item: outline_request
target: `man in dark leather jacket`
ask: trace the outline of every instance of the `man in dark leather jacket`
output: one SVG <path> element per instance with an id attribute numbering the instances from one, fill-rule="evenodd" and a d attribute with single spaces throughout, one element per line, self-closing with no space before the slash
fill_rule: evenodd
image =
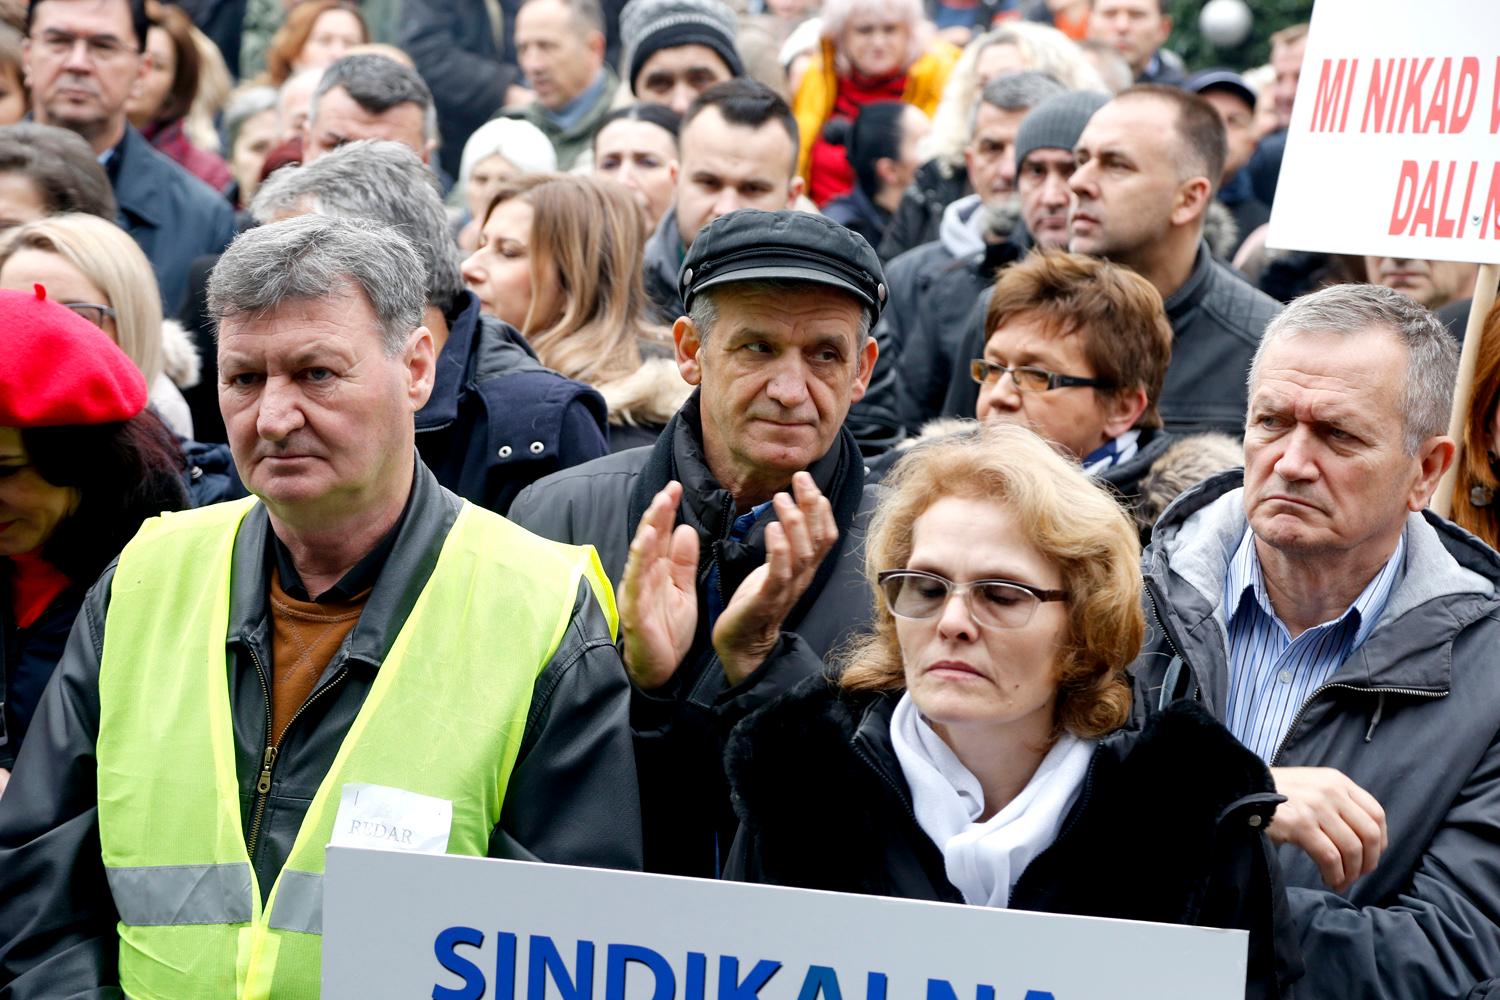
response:
<path id="1" fill-rule="evenodd" d="M 520 333 L 493 317 L 481 316 L 479 300 L 463 286 L 457 249 L 447 231 L 446 216 L 433 175 L 407 146 L 391 141 L 362 141 L 344 145 L 307 166 L 282 168 L 258 192 L 252 209 L 261 222 L 307 213 L 375 221 L 409 232 L 427 267 L 427 308 L 423 319 L 439 347 L 437 374 L 431 398 L 416 416 L 418 453 L 445 488 L 503 515 L 519 492 L 540 477 L 608 454 L 606 404 L 594 389 L 542 366 Z"/>
<path id="2" fill-rule="evenodd" d="M 412 414 L 426 401 L 436 363 L 430 336 L 421 323 L 421 259 L 396 229 L 308 216 L 254 229 L 227 251 L 209 289 L 220 324 L 226 422 L 242 479 L 262 501 L 249 509 L 233 538 L 224 651 L 232 729 L 240 830 L 264 900 L 284 865 L 311 802 L 382 669 L 423 669 L 415 649 L 402 668 L 388 661 L 398 634 L 421 610 L 418 599 L 443 569 L 438 557 L 462 516 L 489 518 L 441 487 L 416 458 Z M 99 806 L 100 663 L 112 628 L 113 566 L 88 595 L 0 809 L 0 994 L 15 998 L 113 994 L 119 988 L 116 887 L 105 879 Z M 491 856 L 626 868 L 641 864 L 639 816 L 627 713 L 628 688 L 595 585 L 580 577 L 567 601 L 561 638 L 530 684 L 526 725 L 487 849 Z M 346 608 L 343 639 L 329 643 L 298 629 L 287 607 Z M 497 648 L 483 652 L 499 670 L 537 670 Z M 295 656 L 297 638 L 320 643 L 316 660 Z M 203 760 L 161 760 L 163 768 L 208 767 Z M 411 713 L 414 732 L 432 724 Z M 475 670 L 473 660 L 444 667 Z"/>
<path id="3" fill-rule="evenodd" d="M 843 418 L 867 386 L 877 351 L 867 331 L 885 296 L 877 258 L 864 240 L 820 215 L 742 210 L 716 220 L 698 234 L 685 263 L 680 286 L 691 313 L 675 325 L 679 368 L 698 389 L 651 447 L 622 452 L 549 477 L 524 491 L 510 511 L 517 523 L 555 540 L 593 544 L 623 596 L 631 590 L 627 566 L 632 539 L 651 530 L 686 547 L 690 528 L 695 554 L 682 553 L 679 600 L 691 604 L 690 620 L 664 668 L 631 657 L 630 607 L 653 608 L 653 601 L 622 596 L 622 623 L 633 684 L 631 719 L 636 734 L 648 870 L 716 877 L 734 830 L 722 769 L 723 741 L 734 722 L 801 679 L 803 671 L 781 669 L 775 651 L 803 645 L 820 658 L 868 619 L 871 596 L 861 577 L 859 549 L 875 492 L 866 487 L 863 460 Z M 785 579 L 767 555 L 791 541 L 795 570 Z"/>

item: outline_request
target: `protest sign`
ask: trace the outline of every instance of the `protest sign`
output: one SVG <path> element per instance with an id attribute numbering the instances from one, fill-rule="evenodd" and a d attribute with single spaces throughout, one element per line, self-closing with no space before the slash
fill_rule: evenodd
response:
<path id="1" fill-rule="evenodd" d="M 1500 264 L 1500 2 L 1486 0 L 1316 0 L 1273 210 L 1268 242 L 1272 248 Z"/>
<path id="2" fill-rule="evenodd" d="M 1129 1000 L 1192 997 L 1198 1000 L 1239 1000 L 1244 996 L 1247 933 L 1051 915 L 529 863 L 331 847 L 326 857 L 322 996 L 327 999 L 382 997 L 625 1000 Z"/>
<path id="3" fill-rule="evenodd" d="M 1500 279 L 1500 108 L 1500 4 L 1492 0 L 1428 0 L 1417 6 L 1406 0 L 1316 0 L 1267 238 L 1269 247 L 1358 255 L 1480 263 L 1456 385 L 1449 432 L 1459 442 L 1469 406 L 1482 326 Z M 1432 501 L 1433 511 L 1448 517 L 1460 454 L 1441 482 Z"/>

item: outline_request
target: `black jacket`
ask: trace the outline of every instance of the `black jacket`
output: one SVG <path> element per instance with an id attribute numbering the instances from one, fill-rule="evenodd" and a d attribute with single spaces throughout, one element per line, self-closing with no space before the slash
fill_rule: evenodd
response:
<path id="1" fill-rule="evenodd" d="M 892 214 L 878 205 L 857 184 L 848 194 L 832 199 L 823 206 L 822 214 L 863 237 L 874 249 L 880 245 L 884 232 L 890 223 Z"/>
<path id="2" fill-rule="evenodd" d="M 1242 437 L 1247 406 L 1247 379 L 1249 366 L 1264 330 L 1282 306 L 1244 281 L 1229 268 L 1214 259 L 1205 244 L 1200 244 L 1193 270 L 1186 282 L 1163 303 L 1174 333 L 1172 355 L 1158 407 L 1167 430 L 1180 435 L 1213 431 Z M 966 366 L 955 369 L 944 404 L 943 415 L 973 416 L 978 396 L 978 386 L 973 383 Z M 969 334 L 960 348 L 963 361 L 982 356 L 986 335 L 983 320 L 990 296 L 986 290 L 966 323 Z"/>
<path id="3" fill-rule="evenodd" d="M 764 562 L 764 531 L 772 516 L 764 517 L 741 544 L 727 539 L 736 514 L 732 496 L 715 481 L 703 458 L 696 394 L 650 448 L 623 452 L 550 476 L 525 490 L 512 506 L 511 519 L 546 538 L 596 546 L 607 575 L 619 584 L 636 527 L 652 496 L 672 478 L 683 483 L 684 497 L 677 522 L 692 525 L 700 537 L 699 633 L 673 680 L 655 692 L 634 691 L 630 718 L 636 734 L 648 871 L 716 877 L 734 830 L 721 767 L 723 740 L 736 721 L 807 675 L 803 662 L 773 654 L 757 672 L 731 688 L 712 649 L 704 608 L 711 571 L 718 567 L 721 592 L 727 597 L 749 573 Z M 832 504 L 841 536 L 806 593 L 784 621 L 780 649 L 795 642 L 820 657 L 864 626 L 872 599 L 862 576 L 862 547 L 867 520 L 879 492 L 864 485 L 863 467 L 851 435 L 845 430 L 829 453 L 808 469 Z"/>
<path id="4" fill-rule="evenodd" d="M 949 165 L 933 159 L 920 166 L 886 229 L 877 251 L 882 262 L 888 261 L 916 247 L 937 239 L 943 213 L 951 202 L 972 193 L 965 164 Z"/>
<path id="5" fill-rule="evenodd" d="M 1293 922 L 1308 964 L 1304 995 L 1313 997 L 1458 998 L 1500 970 L 1500 712 L 1500 555 L 1452 524 L 1427 512 L 1407 514 L 1405 562 L 1373 632 L 1301 706 L 1270 764 L 1291 767 L 1335 767 L 1373 796 L 1384 809 L 1390 841 L 1376 868 L 1342 894 L 1327 889 L 1310 857 L 1292 844 L 1278 849 Z M 1179 499 L 1162 515 L 1144 559 L 1148 599 L 1148 636 L 1135 666 L 1138 709 L 1149 712 L 1174 696 L 1193 696 L 1222 720 L 1230 681 L 1225 623 L 1221 609 L 1226 564 L 1247 529 L 1239 469 L 1211 478 Z"/>
<path id="6" fill-rule="evenodd" d="M 968 331 L 966 323 L 976 303 L 985 295 L 1001 269 L 1026 255 L 1033 241 L 1023 225 L 1018 225 L 1008 240 L 990 245 L 983 252 L 956 258 L 940 240 L 912 250 L 893 261 L 887 271 L 892 303 L 880 321 L 879 334 L 890 342 L 897 362 L 894 367 L 899 420 L 910 433 L 940 414 L 949 385 L 958 377 L 968 379 L 968 360 L 983 351 L 959 359 Z M 972 405 L 965 416 L 975 416 Z"/>
<path id="7" fill-rule="evenodd" d="M 502 515 L 521 490 L 543 476 L 609 453 L 604 399 L 593 389 L 542 366 L 517 330 L 492 317 L 480 315 L 480 303 L 471 291 L 462 292 L 449 319 L 449 337 L 438 360 L 435 386 L 427 404 L 415 415 L 418 453 L 445 488 Z"/>
<path id="8" fill-rule="evenodd" d="M 89 593 L 0 807 L 0 995 L 10 1000 L 108 994 L 117 982 L 115 912 L 99 854 L 94 745 L 99 715 L 98 678 L 113 565 Z M 641 863 L 639 815 L 628 723 L 628 687 L 605 620 L 587 583 L 581 583 L 569 626 L 553 659 L 538 676 L 519 754 L 489 847 L 490 856 L 633 869 Z M 409 509 L 359 621 L 323 673 L 314 692 L 284 732 L 251 857 L 263 895 L 268 893 L 291 848 L 303 816 L 430 573 L 461 503 L 419 465 Z M 250 840 L 269 718 L 265 664 L 271 661 L 271 624 L 267 608 L 266 511 L 258 506 L 247 516 L 236 537 L 227 652 L 243 833 Z M 163 766 L 187 766 L 192 762 L 164 761 Z"/>
<path id="9" fill-rule="evenodd" d="M 677 279 L 686 252 L 677 224 L 675 206 L 666 212 L 647 242 L 643 259 L 643 277 L 646 292 L 654 307 L 656 321 L 668 327 L 687 312 L 679 291 Z"/>
<path id="10" fill-rule="evenodd" d="M 1144 730 L 1121 730 L 1099 742 L 1081 791 L 1056 840 L 1022 872 L 1009 904 L 1016 909 L 1250 930 L 1249 997 L 1284 996 L 1278 982 L 1296 978 L 1296 943 L 1285 935 L 1284 899 L 1263 831 L 1279 801 L 1265 766 L 1199 707 L 1187 702 L 1160 716 Z M 741 824 L 724 874 L 731 879 L 807 888 L 960 903 L 963 897 L 946 877 L 941 852 L 916 821 L 909 788 L 891 743 L 891 717 L 901 692 L 843 692 L 827 677 L 817 676 L 747 718 L 730 736 L 725 758 L 735 810 Z"/>
<path id="11" fill-rule="evenodd" d="M 234 210 L 222 195 L 151 146 L 135 128 L 127 123 L 124 136 L 107 167 L 118 206 L 118 224 L 137 242 L 149 260 L 155 273 L 166 315 L 178 316 L 187 298 L 189 268 L 199 256 L 220 253 L 236 235 Z"/>
<path id="12" fill-rule="evenodd" d="M 47 683 L 63 651 L 64 645 L 83 600 L 84 587 L 70 586 L 55 598 L 35 621 L 25 628 L 17 628 L 14 623 L 10 590 L 4 569 L 8 560 L 0 560 L 0 768 L 13 769 L 16 756 L 30 726 Z"/>

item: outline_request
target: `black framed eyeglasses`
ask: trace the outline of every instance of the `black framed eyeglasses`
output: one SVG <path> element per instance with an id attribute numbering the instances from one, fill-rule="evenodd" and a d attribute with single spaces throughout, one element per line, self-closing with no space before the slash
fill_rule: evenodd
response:
<path id="1" fill-rule="evenodd" d="M 888 570 L 877 574 L 877 581 L 893 614 L 901 618 L 916 620 L 929 619 L 941 614 L 954 590 L 962 593 L 971 617 L 981 625 L 997 628 L 1021 628 L 1030 621 L 1039 603 L 1068 600 L 1066 591 L 1041 589 L 1015 581 L 1000 579 L 980 580 L 959 584 L 933 573 L 910 570 Z"/>
<path id="2" fill-rule="evenodd" d="M 118 313 L 112 308 L 101 304 L 77 302 L 62 302 L 60 304 L 87 320 L 102 330 L 106 319 L 114 320 Z"/>
<path id="3" fill-rule="evenodd" d="M 1009 367 L 989 362 L 983 359 L 974 359 L 970 361 L 971 378 L 978 384 L 996 383 L 1003 374 L 1009 373 L 1018 390 L 1034 392 L 1039 392 L 1071 387 L 1089 387 L 1101 389 L 1114 388 L 1113 384 L 1103 380 L 1056 373 L 1034 366 Z"/>

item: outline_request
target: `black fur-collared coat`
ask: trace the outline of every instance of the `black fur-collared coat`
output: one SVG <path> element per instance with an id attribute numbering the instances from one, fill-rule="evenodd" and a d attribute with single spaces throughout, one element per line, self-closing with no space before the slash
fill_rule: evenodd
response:
<path id="1" fill-rule="evenodd" d="M 1285 897 L 1264 830 L 1280 800 L 1265 765 L 1197 704 L 1183 700 L 1160 713 L 1143 729 L 1120 730 L 1101 741 L 1057 840 L 1028 866 L 1013 889 L 1012 909 L 1239 929 L 1250 931 L 1247 998 L 1287 997 L 1302 963 L 1285 917 Z M 739 828 L 724 877 L 741 881 L 934 901 L 964 902 L 958 890 L 946 879 L 942 854 L 916 822 L 909 789 L 892 747 L 889 722 L 901 692 L 846 692 L 822 676 L 813 677 L 746 718 L 732 733 L 725 756 Z"/>

